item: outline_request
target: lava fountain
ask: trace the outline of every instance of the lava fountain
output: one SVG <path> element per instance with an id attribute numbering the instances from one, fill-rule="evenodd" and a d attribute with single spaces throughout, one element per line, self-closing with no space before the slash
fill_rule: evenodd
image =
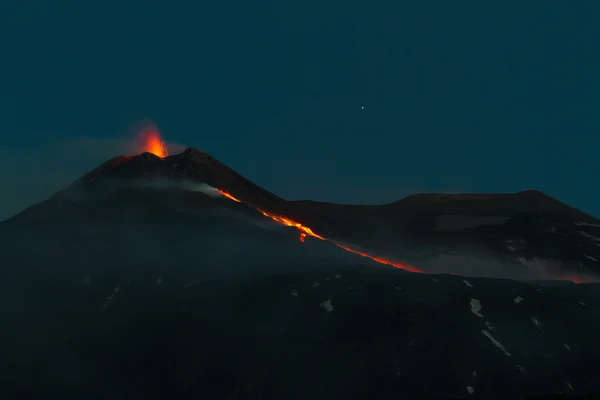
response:
<path id="1" fill-rule="evenodd" d="M 151 125 L 141 131 L 138 135 L 135 141 L 135 151 L 139 154 L 145 152 L 153 154 L 161 158 L 164 158 L 168 156 L 168 151 L 166 143 L 162 139 L 158 130 L 155 126 Z"/>

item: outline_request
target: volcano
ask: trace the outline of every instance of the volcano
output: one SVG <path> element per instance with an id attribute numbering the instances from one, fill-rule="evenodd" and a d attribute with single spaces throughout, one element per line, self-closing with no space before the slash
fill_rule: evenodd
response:
<path id="1" fill-rule="evenodd" d="M 0 331 L 0 398 L 175 398 L 255 399 L 260 398 L 465 398 L 508 399 L 559 393 L 588 395 L 599 392 L 600 336 L 600 284 L 600 221 L 535 190 L 513 194 L 422 194 L 380 206 L 341 205 L 308 201 L 288 201 L 264 189 L 197 148 L 170 155 L 162 151 L 113 158 L 44 201 L 0 224 L 0 314 L 7 329 Z"/>
<path id="2" fill-rule="evenodd" d="M 543 280 L 570 280 L 577 283 L 596 281 L 600 275 L 600 221 L 593 217 L 537 191 L 527 191 L 514 194 L 424 194 L 411 196 L 396 202 L 379 206 L 342 205 L 309 201 L 287 201 L 260 187 L 206 153 L 197 149 L 189 148 L 179 154 L 168 157 L 146 152 L 134 157 L 115 157 L 83 177 L 45 202 L 34 206 L 5 223 L 42 221 L 52 217 L 64 221 L 67 212 L 74 212 L 73 203 L 83 199 L 95 199 L 118 191 L 139 189 L 144 183 L 161 182 L 167 186 L 206 184 L 218 191 L 228 199 L 260 212 L 264 216 L 285 225 L 298 228 L 302 242 L 307 236 L 335 243 L 338 247 L 382 263 L 415 272 L 448 273 L 472 276 Z M 77 214 L 76 218 L 79 222 L 85 215 Z"/>

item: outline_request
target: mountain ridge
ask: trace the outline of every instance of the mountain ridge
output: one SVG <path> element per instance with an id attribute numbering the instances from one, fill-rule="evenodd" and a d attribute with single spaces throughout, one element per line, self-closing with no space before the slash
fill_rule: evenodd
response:
<path id="1" fill-rule="evenodd" d="M 111 158 L 44 202 L 38 203 L 0 225 L 13 225 L 23 221 L 34 224 L 52 213 L 58 221 L 82 199 L 93 199 L 136 186 L 138 182 L 161 180 L 170 182 L 208 185 L 241 203 L 284 225 L 300 227 L 302 241 L 306 235 L 305 227 L 317 236 L 387 260 L 402 260 L 410 265 L 423 265 L 432 272 L 448 271 L 444 265 L 454 265 L 450 271 L 460 274 L 494 276 L 503 270 L 512 271 L 507 275 L 537 279 L 562 279 L 566 276 L 576 281 L 600 278 L 600 224 L 591 216 L 538 191 L 532 190 L 509 194 L 417 194 L 385 205 L 343 205 L 310 201 L 288 201 L 259 186 L 205 152 L 189 147 L 181 153 L 162 158 L 150 153 L 143 153 L 133 157 L 121 156 Z M 457 262 L 456 253 L 464 257 Z"/>
<path id="2" fill-rule="evenodd" d="M 440 205 L 446 203 L 456 201 L 480 202 L 487 201 L 501 203 L 507 203 L 507 207 L 529 207 L 529 212 L 533 207 L 554 211 L 558 209 L 576 214 L 582 217 L 600 221 L 595 217 L 554 198 L 547 194 L 534 189 L 511 193 L 459 193 L 455 194 L 439 193 L 421 193 L 410 195 L 395 201 L 377 205 L 347 204 L 309 200 L 286 200 L 258 185 L 202 150 L 195 148 L 186 148 L 183 152 L 162 158 L 151 153 L 145 152 L 135 156 L 116 156 L 84 175 L 69 186 L 80 185 L 84 182 L 94 179 L 104 172 L 108 172 L 108 175 L 117 175 L 115 168 L 131 162 L 150 162 L 158 164 L 162 161 L 171 162 L 170 168 L 179 167 L 180 161 L 189 168 L 195 165 L 197 170 L 192 169 L 167 172 L 162 168 L 157 169 L 161 171 L 156 174 L 169 179 L 187 179 L 205 182 L 219 189 L 224 190 L 247 202 L 253 199 L 244 199 L 245 194 L 238 185 L 252 189 L 260 193 L 267 199 L 274 202 L 285 202 L 294 206 L 301 206 L 307 204 L 320 207 L 359 208 L 365 209 L 378 208 L 394 208 L 414 206 Z M 215 176 L 214 170 L 224 170 L 226 174 L 232 175 L 229 179 L 223 181 L 222 176 Z M 126 178 L 140 179 L 149 178 L 142 173 L 138 176 L 126 174 Z M 235 178 L 238 182 L 232 182 L 231 178 Z M 155 174 L 145 172 L 151 177 Z M 262 204 L 254 204 L 258 206 L 265 206 Z M 112 166 L 113 170 L 106 171 Z"/>

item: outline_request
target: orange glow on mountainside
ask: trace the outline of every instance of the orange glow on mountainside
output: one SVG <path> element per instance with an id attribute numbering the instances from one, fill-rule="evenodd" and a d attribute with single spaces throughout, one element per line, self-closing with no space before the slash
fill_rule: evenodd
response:
<path id="1" fill-rule="evenodd" d="M 329 242 L 344 250 L 370 259 L 379 263 L 388 265 L 411 272 L 418 273 L 422 273 L 424 272 L 408 265 L 393 262 L 379 257 L 375 257 L 343 245 L 319 235 L 312 231 L 312 229 L 290 219 L 284 217 L 271 214 L 255 207 L 254 208 L 265 216 L 277 222 L 286 226 L 295 227 L 300 231 L 300 241 L 305 243 L 305 239 L 308 235 L 317 239 Z M 238 203 L 242 203 L 242 201 L 223 190 L 219 189 L 220 193 L 227 198 Z"/>
<path id="2" fill-rule="evenodd" d="M 584 278 L 583 276 L 579 276 L 559 273 L 554 276 L 550 278 L 551 280 L 566 281 L 570 281 L 576 284 L 582 284 L 586 283 L 597 282 L 596 281 L 592 279 Z"/>
<path id="3" fill-rule="evenodd" d="M 219 189 L 219 192 L 225 197 L 235 202 L 245 204 L 255 209 L 261 213 L 266 217 L 283 225 L 297 228 L 300 233 L 299 240 L 304 243 L 307 236 L 310 236 L 320 240 L 326 241 L 344 250 L 372 260 L 378 263 L 388 265 L 396 268 L 415 273 L 426 273 L 426 272 L 405 264 L 394 262 L 381 257 L 378 257 L 356 250 L 332 240 L 319 235 L 312 231 L 312 229 L 290 219 L 285 217 L 272 214 L 251 205 L 243 202 L 226 191 Z M 559 280 L 570 281 L 576 284 L 588 283 L 593 281 L 580 276 L 572 275 L 565 275 L 557 274 L 552 280 Z"/>
<path id="4" fill-rule="evenodd" d="M 419 270 L 413 267 L 403 264 L 393 262 L 379 257 L 375 257 L 365 253 L 355 250 L 343 245 L 330 241 L 330 242 L 343 249 L 366 258 L 368 258 L 379 263 L 388 265 L 411 272 L 418 273 L 424 273 L 424 271 Z"/>
<path id="5" fill-rule="evenodd" d="M 264 212 L 263 210 L 257 209 L 260 212 L 267 217 L 286 226 L 295 227 L 300 231 L 301 235 L 301 241 L 308 235 L 316 238 L 322 240 L 331 241 L 315 233 L 309 228 L 302 225 L 301 224 L 281 216 L 277 216 Z"/>
<path id="6" fill-rule="evenodd" d="M 240 203 L 241 203 L 241 200 L 238 199 L 233 196 L 227 192 L 223 190 L 219 189 L 219 192 L 224 196 L 235 202 Z"/>

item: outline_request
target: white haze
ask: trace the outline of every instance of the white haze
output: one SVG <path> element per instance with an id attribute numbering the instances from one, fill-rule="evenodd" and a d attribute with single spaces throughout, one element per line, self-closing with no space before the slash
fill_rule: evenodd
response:
<path id="1" fill-rule="evenodd" d="M 206 183 L 195 182 L 191 181 L 170 181 L 166 179 L 160 179 L 162 180 L 143 181 L 139 182 L 138 186 L 142 187 L 146 187 L 158 189 L 177 189 L 190 191 L 203 193 L 205 195 L 217 198 L 222 196 L 218 189 Z"/>

